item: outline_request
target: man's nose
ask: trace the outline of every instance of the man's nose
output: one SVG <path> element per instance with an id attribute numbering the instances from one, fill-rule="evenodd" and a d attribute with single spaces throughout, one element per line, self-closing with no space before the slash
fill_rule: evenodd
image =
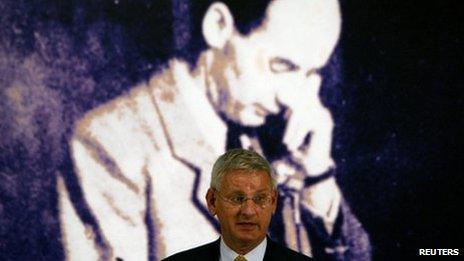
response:
<path id="1" fill-rule="evenodd" d="M 267 111 L 274 114 L 278 113 L 280 108 L 278 100 L 276 96 L 270 96 L 270 97 L 260 104 L 257 105 L 260 106 L 261 106 Z"/>
<path id="2" fill-rule="evenodd" d="M 319 97 L 319 93 L 321 85 L 321 79 L 320 75 L 316 74 L 312 74 L 308 76 L 303 76 L 293 79 L 293 81 L 289 81 L 285 86 L 282 86 L 277 89 L 277 95 L 276 99 L 279 105 L 291 108 L 297 107 L 301 104 L 310 104 L 308 103 L 318 104 L 320 101 Z"/>
<path id="3" fill-rule="evenodd" d="M 253 202 L 254 201 L 250 199 L 243 202 L 243 203 L 240 208 L 240 213 L 245 216 L 252 216 L 257 213 L 256 212 L 258 206 Z"/>

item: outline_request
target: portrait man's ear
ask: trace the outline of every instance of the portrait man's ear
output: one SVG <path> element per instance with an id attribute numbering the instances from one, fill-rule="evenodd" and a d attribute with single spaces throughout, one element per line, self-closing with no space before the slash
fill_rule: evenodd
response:
<path id="1" fill-rule="evenodd" d="M 210 188 L 211 189 L 208 189 L 206 196 L 207 206 L 210 213 L 214 216 L 216 214 L 216 210 L 215 201 L 216 200 L 214 190 Z"/>
<path id="2" fill-rule="evenodd" d="M 224 3 L 219 2 L 215 2 L 209 7 L 204 16 L 202 24 L 202 28 L 203 36 L 207 44 L 211 47 L 215 48 L 222 49 L 225 44 L 231 36 L 234 28 L 234 23 L 233 18 L 229 9 Z"/>

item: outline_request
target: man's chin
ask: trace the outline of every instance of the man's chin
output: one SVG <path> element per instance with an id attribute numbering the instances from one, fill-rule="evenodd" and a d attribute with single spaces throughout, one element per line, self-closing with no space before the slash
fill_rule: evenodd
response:
<path id="1" fill-rule="evenodd" d="M 245 229 L 241 229 L 243 230 L 237 230 L 235 234 L 236 234 L 236 238 L 243 242 L 248 243 L 252 243 L 257 241 L 265 237 L 256 229 L 251 230 Z"/>
<path id="2" fill-rule="evenodd" d="M 258 242 L 258 241 L 262 240 L 263 237 L 261 236 L 249 234 L 245 234 L 239 233 L 239 235 L 237 235 L 237 239 L 244 244 L 248 245 L 253 244 L 257 244 Z"/>

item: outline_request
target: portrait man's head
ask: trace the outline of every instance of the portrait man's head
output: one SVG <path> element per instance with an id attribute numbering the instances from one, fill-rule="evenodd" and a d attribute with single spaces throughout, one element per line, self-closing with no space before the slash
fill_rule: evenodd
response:
<path id="1" fill-rule="evenodd" d="M 194 35 L 187 37 L 192 45 L 192 53 L 196 54 L 191 58 L 192 54 L 185 55 L 199 72 L 203 74 L 208 94 L 215 108 L 226 118 L 241 125 L 255 127 L 263 124 L 266 116 L 278 113 L 285 108 L 295 110 L 304 103 L 302 99 L 313 99 L 305 102 L 319 106 L 320 71 L 327 63 L 338 41 L 341 25 L 341 17 L 338 1 L 259 1 L 255 3 L 240 4 L 240 1 L 202 3 L 197 7 L 195 3 L 191 3 L 191 8 L 202 14 L 195 13 L 192 32 Z M 307 89 L 306 96 L 301 96 L 301 89 Z M 244 9 L 252 8 L 254 12 Z"/>

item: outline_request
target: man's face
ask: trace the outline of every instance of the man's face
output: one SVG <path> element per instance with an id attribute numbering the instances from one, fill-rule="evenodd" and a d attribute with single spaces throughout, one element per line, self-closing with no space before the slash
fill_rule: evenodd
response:
<path id="1" fill-rule="evenodd" d="M 220 224 L 222 237 L 229 246 L 234 249 L 246 247 L 254 247 L 260 243 L 266 235 L 271 217 L 276 208 L 277 192 L 272 188 L 269 175 L 264 171 L 247 172 L 240 170 L 236 170 L 225 173 L 218 190 L 210 189 L 207 196 L 208 206 L 213 213 L 217 214 Z M 265 204 L 256 204 L 251 198 L 258 199 L 268 199 Z M 239 205 L 232 201 L 246 197 L 250 198 Z"/>
<path id="2" fill-rule="evenodd" d="M 334 0 L 294 0 L 290 1 L 273 1 L 268 8 L 266 18 L 261 26 L 257 28 L 248 36 L 243 36 L 235 32 L 222 51 L 215 51 L 215 57 L 210 73 L 219 90 L 219 101 L 216 106 L 227 118 L 244 126 L 258 126 L 264 123 L 265 117 L 272 113 L 278 113 L 280 106 L 291 108 L 294 104 L 294 97 L 301 97 L 300 93 L 306 89 L 302 86 L 319 89 L 320 77 L 317 71 L 326 64 L 338 40 L 340 29 L 340 16 L 338 2 Z M 317 94 L 316 100 L 311 102 L 319 102 Z"/>

